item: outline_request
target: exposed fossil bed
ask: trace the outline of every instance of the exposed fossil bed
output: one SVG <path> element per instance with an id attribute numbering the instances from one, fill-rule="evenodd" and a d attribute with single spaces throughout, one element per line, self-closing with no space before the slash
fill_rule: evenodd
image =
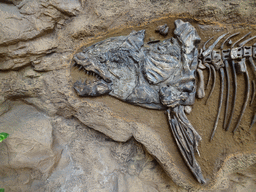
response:
<path id="1" fill-rule="evenodd" d="M 205 185 L 198 184 L 186 166 L 171 135 L 165 111 L 151 110 L 125 103 L 109 96 L 93 98 L 82 98 L 77 96 L 72 86 L 77 79 L 83 78 L 84 74 L 71 67 L 73 55 L 83 46 L 87 46 L 110 37 L 129 34 L 133 30 L 146 29 L 145 43 L 153 38 L 162 40 L 173 36 L 174 20 L 179 19 L 190 22 L 197 30 L 203 42 L 212 36 L 234 31 L 253 31 L 254 36 L 256 29 L 256 4 L 254 0 L 246 1 L 172 0 L 30 0 L 1 0 L 0 5 L 0 131 L 9 133 L 10 137 L 0 144 L 0 187 L 7 191 L 75 191 L 102 192 L 109 191 L 128 192 L 211 191 L 255 191 L 256 185 L 256 134 L 256 125 L 249 132 L 249 126 L 255 106 L 248 107 L 236 134 L 222 130 L 222 117 L 213 140 L 209 141 L 217 110 L 219 92 L 217 88 L 208 103 L 204 105 L 206 99 L 197 100 L 188 118 L 203 139 L 199 147 L 200 154 L 197 158 L 207 182 Z M 244 77 L 238 77 L 238 91 L 237 108 L 234 119 L 238 117 L 244 98 Z M 166 23 L 169 27 L 169 34 L 164 37 L 155 32 L 156 27 Z M 216 87 L 220 85 L 218 77 Z"/>

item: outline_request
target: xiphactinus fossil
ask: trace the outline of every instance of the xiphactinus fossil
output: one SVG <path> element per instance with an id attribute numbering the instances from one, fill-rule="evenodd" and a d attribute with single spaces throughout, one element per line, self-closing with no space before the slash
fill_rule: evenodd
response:
<path id="1" fill-rule="evenodd" d="M 195 155 L 198 151 L 197 147 L 201 138 L 187 118 L 185 114 L 195 102 L 196 88 L 196 71 L 198 67 L 198 50 L 196 46 L 201 40 L 195 29 L 190 23 L 177 20 L 175 22 L 176 28 L 174 32 L 175 37 L 165 40 L 161 42 L 157 41 L 150 44 L 144 44 L 145 30 L 138 31 L 134 31 L 127 36 L 122 36 L 110 38 L 85 48 L 73 57 L 73 65 L 88 74 L 97 77 L 93 82 L 82 81 L 77 81 L 74 85 L 74 89 L 79 96 L 98 96 L 107 94 L 134 105 L 138 105 L 146 108 L 162 110 L 167 110 L 169 125 L 179 149 L 185 161 L 199 183 L 206 183 L 202 174 L 201 169 L 196 160 Z"/>
<path id="2" fill-rule="evenodd" d="M 73 66 L 91 76 L 95 76 L 95 80 L 91 82 L 86 80 L 83 82 L 79 81 L 75 82 L 74 87 L 77 94 L 84 97 L 97 96 L 107 94 L 129 103 L 147 108 L 167 111 L 169 126 L 179 149 L 186 163 L 200 184 L 206 183 L 200 168 L 195 158 L 195 153 L 199 153 L 197 147 L 201 138 L 187 118 L 185 113 L 191 113 L 191 107 L 195 101 L 195 94 L 199 98 L 205 97 L 205 92 L 208 88 L 212 79 L 212 86 L 207 97 L 206 104 L 213 92 L 216 84 L 217 72 L 219 72 L 220 80 L 220 92 L 218 108 L 210 140 L 212 140 L 216 131 L 220 117 L 223 102 L 225 105 L 223 127 L 227 132 L 230 129 L 232 120 L 236 121 L 233 133 L 237 130 L 250 100 L 250 106 L 255 99 L 256 91 L 255 82 L 256 68 L 254 61 L 256 58 L 256 43 L 252 44 L 251 42 L 256 39 L 256 36 L 250 37 L 251 32 L 240 36 L 240 32 L 221 34 L 207 49 L 206 46 L 213 38 L 208 39 L 200 50 L 196 48 L 201 40 L 195 29 L 190 23 L 176 20 L 175 23 L 174 37 L 162 41 L 156 40 L 144 45 L 145 29 L 138 32 L 134 31 L 127 36 L 113 37 L 100 42 L 85 48 L 73 57 Z M 236 103 L 238 89 L 237 84 L 237 75 L 244 74 L 245 90 L 245 94 L 243 103 L 237 119 L 233 119 Z M 250 79 L 248 71 L 248 67 L 252 68 L 253 75 L 251 100 L 250 97 Z M 205 87 L 203 70 L 208 69 L 208 79 Z M 250 130 L 256 121 L 256 112 L 252 118 Z M 238 39 L 233 43 L 234 38 Z"/>

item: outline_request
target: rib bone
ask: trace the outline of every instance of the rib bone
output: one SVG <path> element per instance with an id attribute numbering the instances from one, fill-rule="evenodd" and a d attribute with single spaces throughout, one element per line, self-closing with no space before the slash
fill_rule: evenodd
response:
<path id="1" fill-rule="evenodd" d="M 231 113 L 228 124 L 226 128 L 226 131 L 228 131 L 231 124 L 232 119 L 233 117 L 235 106 L 236 97 L 237 89 L 237 78 L 236 74 L 235 63 L 233 59 L 232 61 L 232 69 L 233 75 L 234 91 L 232 105 Z"/>
<path id="2" fill-rule="evenodd" d="M 214 48 L 217 44 L 224 36 L 228 34 L 229 33 L 227 33 L 222 35 L 210 46 L 209 47 L 209 48 L 201 54 L 204 56 L 205 56 L 209 54 L 209 53 L 213 51 Z"/>
<path id="3" fill-rule="evenodd" d="M 239 46 L 240 47 L 244 46 L 244 45 L 255 38 L 256 38 L 256 36 L 254 36 L 240 43 Z"/>
<path id="4" fill-rule="evenodd" d="M 239 34 L 240 34 L 240 32 L 236 32 L 238 33 L 235 33 L 226 38 L 225 42 L 224 40 L 221 46 L 221 50 L 222 49 L 224 48 L 224 44 L 231 38 Z"/>
<path id="5" fill-rule="evenodd" d="M 255 92 L 256 94 L 255 90 L 256 92 L 255 87 L 255 82 L 253 79 L 252 83 L 252 87 L 253 91 L 251 100 L 250 105 L 252 105 L 255 98 Z"/>
<path id="6" fill-rule="evenodd" d="M 207 99 L 205 104 L 207 104 L 208 101 L 212 94 L 215 87 L 216 81 L 216 70 L 215 69 L 211 64 L 210 67 L 213 73 L 213 82 L 211 90 L 209 95 Z"/>
<path id="7" fill-rule="evenodd" d="M 241 121 L 243 115 L 245 111 L 249 98 L 250 89 L 250 85 L 248 71 L 244 62 L 245 70 L 245 80 L 247 85 L 246 96 L 245 102 L 244 102 L 242 110 L 239 117 L 238 121 L 234 130 L 233 129 L 233 133 L 236 131 Z M 244 61 L 245 63 L 245 60 Z"/>
<path id="8" fill-rule="evenodd" d="M 220 68 L 221 84 L 220 100 L 219 102 L 218 111 L 216 118 L 215 123 L 212 134 L 210 140 L 210 142 L 213 138 L 216 131 L 217 126 L 218 124 L 219 116 L 221 111 L 223 99 L 224 87 L 224 69 L 222 68 Z"/>
<path id="9" fill-rule="evenodd" d="M 223 128 L 225 128 L 227 117 L 229 105 L 230 86 L 230 82 L 229 69 L 229 64 L 227 60 L 224 61 L 225 66 L 226 78 L 227 76 L 226 80 L 227 78 L 227 88 L 226 101 L 225 114 L 224 119 Z"/>
<path id="10" fill-rule="evenodd" d="M 205 65 L 208 69 L 208 75 L 209 73 L 208 78 L 207 84 L 205 90 L 207 90 L 208 89 L 211 77 L 211 73 L 212 75 L 211 70 L 211 69 L 209 65 L 210 64 L 205 63 Z"/>
<path id="11" fill-rule="evenodd" d="M 235 47 L 236 44 L 245 38 L 249 35 L 250 35 L 251 32 L 248 33 L 236 41 L 231 47 L 231 48 Z"/>

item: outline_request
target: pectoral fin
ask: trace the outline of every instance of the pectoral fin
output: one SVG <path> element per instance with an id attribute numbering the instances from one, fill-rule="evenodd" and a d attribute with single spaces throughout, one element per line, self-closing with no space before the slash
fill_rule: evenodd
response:
<path id="1" fill-rule="evenodd" d="M 188 120 L 184 112 L 184 106 L 178 106 L 173 109 L 169 109 L 167 110 L 168 114 L 169 125 L 179 149 L 186 163 L 198 181 L 198 182 L 202 184 L 206 183 L 206 182 L 202 174 L 201 169 L 197 162 L 195 158 L 195 152 L 198 152 L 197 148 L 198 144 L 201 139 L 199 135 Z"/>

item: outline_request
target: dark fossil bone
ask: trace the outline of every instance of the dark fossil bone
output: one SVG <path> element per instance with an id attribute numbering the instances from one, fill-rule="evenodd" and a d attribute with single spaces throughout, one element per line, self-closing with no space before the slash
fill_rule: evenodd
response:
<path id="1" fill-rule="evenodd" d="M 235 66 L 235 62 L 233 59 L 231 63 L 232 68 L 233 80 L 233 84 L 234 88 L 233 93 L 233 97 L 231 111 L 230 117 L 226 128 L 226 131 L 228 131 L 231 124 L 231 123 L 233 116 L 235 108 L 235 104 L 237 92 L 237 78 Z"/>
<path id="2" fill-rule="evenodd" d="M 254 101 L 256 93 L 255 90 L 256 92 L 255 87 L 255 82 L 253 79 L 252 84 L 252 95 L 250 105 L 252 105 Z"/>
<path id="3" fill-rule="evenodd" d="M 253 115 L 255 116 L 253 116 L 251 124 L 249 130 L 251 130 L 252 126 L 255 124 L 256 120 L 256 114 Z"/>
<path id="4" fill-rule="evenodd" d="M 250 81 L 248 71 L 246 65 L 246 60 L 248 60 L 254 72 L 254 78 L 256 78 L 256 67 L 252 58 L 256 59 L 256 44 L 249 46 L 244 46 L 249 42 L 256 38 L 256 36 L 254 36 L 245 40 L 244 39 L 252 33 L 250 32 L 240 38 L 231 45 L 231 49 L 223 50 L 225 43 L 229 41 L 232 42 L 231 38 L 236 36 L 240 34 L 240 32 L 236 32 L 227 37 L 220 46 L 221 52 L 218 50 L 214 50 L 214 48 L 217 44 L 227 33 L 222 35 L 206 50 L 205 46 L 212 38 L 208 39 L 204 44 L 203 51 L 200 55 L 200 60 L 202 60 L 205 66 L 213 71 L 213 69 L 220 70 L 221 84 L 220 101 L 222 101 L 223 97 L 225 74 L 227 78 L 226 88 L 227 86 L 226 95 L 226 102 L 224 120 L 223 127 L 226 131 L 229 130 L 231 123 L 233 119 L 235 109 L 237 94 L 237 74 L 244 73 L 246 87 L 245 94 L 245 99 L 237 121 L 234 128 L 233 133 L 238 129 L 249 100 L 250 90 Z M 229 62 L 231 59 L 231 64 L 233 80 L 233 95 L 231 111 L 228 119 L 228 115 L 229 105 L 230 89 Z M 222 103 L 219 103 L 219 106 L 215 122 L 211 139 L 212 139 L 216 129 L 219 115 L 221 108 Z M 255 85 L 255 80 L 252 81 L 253 87 L 253 91 L 251 101 L 251 105 L 253 101 L 256 94 Z M 256 112 L 255 114 L 250 127 L 256 122 Z M 206 101 L 207 102 L 212 94 L 213 89 L 212 89 Z M 241 41 L 238 48 L 234 46 Z M 213 83 L 212 88 L 214 88 L 215 81 L 213 77 Z M 222 68 L 224 66 L 225 72 L 224 74 Z M 209 78 L 207 83 L 209 85 Z M 209 72 L 209 77 L 211 75 Z M 203 67 L 200 68 L 203 69 Z"/>
<path id="5" fill-rule="evenodd" d="M 198 65 L 198 51 L 196 46 L 201 40 L 193 26 L 187 22 L 176 20 L 175 22 L 176 28 L 174 32 L 175 37 L 161 42 L 153 42 L 144 47 L 145 30 L 133 32 L 127 36 L 113 37 L 100 42 L 93 45 L 76 54 L 73 59 L 76 67 L 83 70 L 88 73 L 99 78 L 95 81 L 88 83 L 75 82 L 74 89 L 79 96 L 98 96 L 107 94 L 129 103 L 151 109 L 168 110 L 168 121 L 172 132 L 179 149 L 186 163 L 200 184 L 205 182 L 200 167 L 196 161 L 194 153 L 197 149 L 198 144 L 201 138 L 192 126 L 185 115 L 184 110 L 189 108 L 194 104 L 196 91 L 195 75 Z"/>
<path id="6" fill-rule="evenodd" d="M 207 66 L 208 72 L 208 77 L 207 84 L 205 89 L 207 90 L 209 86 L 211 78 L 212 72 L 211 74 L 211 69 L 208 63 L 205 63 L 206 68 Z"/>
<path id="7" fill-rule="evenodd" d="M 228 34 L 227 32 L 226 34 L 224 34 L 217 38 L 217 39 L 212 45 L 208 47 L 208 49 L 203 52 L 202 55 L 205 56 L 212 52 L 214 48 L 222 38 Z"/>
<path id="8" fill-rule="evenodd" d="M 243 106 L 242 110 L 239 117 L 236 125 L 233 131 L 233 133 L 236 131 L 240 123 L 242 118 L 248 102 L 249 98 L 250 88 L 250 84 L 249 77 L 245 62 L 245 58 L 241 61 L 243 66 L 244 66 L 244 70 L 241 72 L 245 73 L 246 90 L 246 96 Z"/>
<path id="9" fill-rule="evenodd" d="M 244 46 L 245 44 L 252 40 L 256 38 L 256 36 L 254 36 L 240 43 L 239 46 L 240 47 Z"/>
<path id="10" fill-rule="evenodd" d="M 224 62 L 225 73 L 227 78 L 226 79 L 227 84 L 226 99 L 225 113 L 223 127 L 225 129 L 227 118 L 229 106 L 230 89 L 230 77 L 229 73 L 230 73 L 229 67 L 229 63 L 228 61 L 230 58 L 230 49 L 224 50 L 223 51 L 224 44 L 224 42 L 221 46 L 222 54 L 222 58 Z M 234 36 L 240 33 L 235 33 L 237 34 L 234 34 L 228 37 L 228 39 Z M 225 42 L 227 40 L 226 38 Z"/>
<path id="11" fill-rule="evenodd" d="M 224 50 L 223 50 L 225 43 L 230 39 L 229 44 L 232 44 L 232 42 L 231 38 L 236 36 L 240 34 L 240 32 L 235 32 L 237 33 L 232 34 L 225 39 L 222 44 L 220 48 L 222 51 L 222 58 L 224 62 L 225 73 L 227 78 L 226 79 L 227 84 L 226 99 L 225 113 L 224 117 L 223 128 L 225 129 L 227 121 L 228 112 L 229 106 L 230 88 L 230 76 L 229 64 L 228 60 L 230 59 L 230 49 Z"/>
<path id="12" fill-rule="evenodd" d="M 202 50 L 205 51 L 206 50 L 206 46 L 214 37 L 214 36 L 210 38 L 204 43 Z"/>
<path id="13" fill-rule="evenodd" d="M 210 142 L 213 138 L 216 131 L 216 129 L 218 124 L 219 116 L 221 111 L 223 99 L 224 87 L 224 78 L 225 74 L 224 73 L 224 69 L 222 68 L 220 68 L 221 84 L 220 98 L 219 103 L 218 110 L 214 126 L 210 140 Z"/>
<path id="14" fill-rule="evenodd" d="M 226 38 L 223 42 L 220 48 L 222 49 L 220 50 L 223 50 L 225 43 L 231 38 L 239 34 L 240 34 L 240 32 L 236 32 L 238 33 L 235 33 Z M 231 42 L 232 44 L 232 41 Z"/>
<path id="15" fill-rule="evenodd" d="M 232 45 L 231 44 L 231 48 L 235 47 L 236 44 L 251 34 L 251 32 L 248 33 L 239 39 Z"/>
<path id="16" fill-rule="evenodd" d="M 230 89 L 230 77 L 229 72 L 230 74 L 229 69 L 229 64 L 227 60 L 224 61 L 225 66 L 225 70 L 227 82 L 227 89 L 226 93 L 227 92 L 226 96 L 226 100 L 225 113 L 223 127 L 225 129 L 227 118 L 229 106 Z"/>
<path id="17" fill-rule="evenodd" d="M 213 76 L 213 81 L 211 90 L 205 103 L 206 105 L 213 92 L 215 87 L 216 81 L 216 72 L 215 68 L 211 65 L 210 64 L 210 68 L 212 72 Z"/>
<path id="18" fill-rule="evenodd" d="M 204 80 L 203 71 L 201 69 L 197 69 L 197 73 L 199 77 L 199 80 L 197 92 L 197 97 L 199 98 L 203 98 L 205 95 Z"/>

